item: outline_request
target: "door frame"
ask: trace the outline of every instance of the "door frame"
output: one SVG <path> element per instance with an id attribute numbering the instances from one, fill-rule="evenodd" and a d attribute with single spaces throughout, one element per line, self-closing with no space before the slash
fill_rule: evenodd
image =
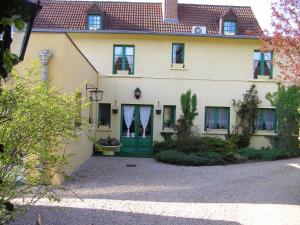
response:
<path id="1" fill-rule="evenodd" d="M 147 106 L 151 107 L 151 113 L 150 117 L 151 127 L 151 146 L 149 150 L 150 151 L 146 153 L 148 154 L 151 153 L 152 155 L 153 151 L 153 147 L 154 131 L 154 105 L 148 104 L 121 104 L 120 123 L 120 142 L 122 139 L 123 124 L 124 116 L 124 111 L 123 107 L 126 106 L 134 106 L 135 108 L 134 114 L 135 112 L 136 114 L 136 108 L 139 107 L 143 106 Z M 135 129 L 134 151 L 133 151 L 129 153 L 135 154 L 135 153 L 139 154 L 144 152 L 138 152 L 139 145 L 140 144 L 136 143 L 139 138 L 138 132 L 137 131 L 138 127 L 140 123 L 140 116 L 138 111 L 138 121 L 139 123 L 135 124 Z M 121 147 L 121 151 L 122 153 L 122 148 L 125 146 Z M 124 153 L 127 151 L 123 151 Z"/>

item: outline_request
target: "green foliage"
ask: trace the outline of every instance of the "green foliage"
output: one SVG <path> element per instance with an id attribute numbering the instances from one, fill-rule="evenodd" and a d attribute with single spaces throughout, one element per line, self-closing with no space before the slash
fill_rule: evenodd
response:
<path id="1" fill-rule="evenodd" d="M 228 141 L 235 144 L 236 145 L 238 149 L 247 148 L 245 147 L 249 146 L 250 142 L 250 138 L 247 137 L 242 135 L 236 134 L 229 134 L 225 136 L 227 141 Z"/>
<path id="2" fill-rule="evenodd" d="M 164 138 L 164 142 L 167 143 L 167 144 L 172 142 L 172 136 L 175 134 L 172 132 L 162 132 L 160 133 L 163 138 Z"/>
<path id="3" fill-rule="evenodd" d="M 183 115 L 181 115 L 177 122 L 176 128 L 178 136 L 178 138 L 183 138 L 191 135 L 192 132 L 193 122 L 196 116 L 198 115 L 197 110 L 197 99 L 196 94 L 192 95 L 191 90 L 186 91 L 188 92 L 182 94 L 180 99 Z"/>
<path id="4" fill-rule="evenodd" d="M 233 155 L 237 150 L 235 144 L 232 143 L 228 141 L 219 139 L 220 138 L 208 137 L 188 137 L 184 139 L 178 139 L 171 148 L 182 152 L 196 152 L 201 153 L 212 152 L 221 153 L 227 155 Z"/>
<path id="5" fill-rule="evenodd" d="M 61 94 L 54 89 L 47 86 L 47 83 L 36 80 L 32 77 L 39 77 L 40 72 L 32 66 L 23 77 L 13 72 L 10 82 L 2 86 L 0 97 L 0 142 L 1 146 L 0 159 L 0 214 L 5 215 L 5 209 L 1 207 L 5 203 L 17 197 L 21 197 L 26 194 L 32 194 L 34 200 L 29 204 L 42 197 L 46 197 L 52 200 L 59 200 L 59 195 L 56 191 L 61 186 L 53 186 L 49 184 L 49 180 L 55 175 L 63 175 L 63 169 L 67 161 L 67 156 L 64 152 L 65 146 L 76 137 L 75 126 L 75 122 L 78 116 L 78 107 L 75 93 L 68 95 Z"/>
<path id="6" fill-rule="evenodd" d="M 155 157 L 158 161 L 171 164 L 180 165 L 191 166 L 212 165 L 222 165 L 227 163 L 222 154 L 220 154 L 212 152 L 206 154 L 188 153 L 182 152 L 175 150 L 165 150 L 167 151 L 162 151 L 156 154 L 155 153 Z"/>
<path id="7" fill-rule="evenodd" d="M 248 148 L 244 148 L 239 151 L 239 154 L 246 157 L 250 160 L 254 160 L 271 161 L 276 160 L 289 158 L 293 156 L 289 151 L 283 149 L 273 148 L 259 149 Z"/>
<path id="8" fill-rule="evenodd" d="M 254 131 L 254 126 L 253 128 L 254 121 L 258 114 L 258 106 L 261 102 L 258 96 L 258 93 L 255 85 L 251 85 L 250 89 L 246 91 L 246 92 L 243 96 L 243 100 L 233 100 L 233 105 L 235 109 L 237 117 L 236 118 L 236 122 L 234 134 L 239 134 L 243 137 L 239 139 L 243 140 L 242 141 L 242 145 L 251 143 L 250 142 L 250 138 Z"/>
<path id="9" fill-rule="evenodd" d="M 286 149 L 290 151 L 296 151 L 297 148 L 299 148 L 299 139 L 298 141 L 299 134 L 300 112 L 300 86 L 292 86 L 286 87 L 282 85 L 278 85 L 278 91 L 274 93 L 269 93 L 265 96 L 275 108 L 276 107 L 278 125 L 277 126 L 278 139 L 277 143 L 280 145 L 276 147 L 278 147 Z"/>
<path id="10" fill-rule="evenodd" d="M 235 144 L 227 141 L 216 138 L 210 137 L 201 137 L 191 136 L 184 139 L 178 139 L 169 143 L 162 142 L 156 143 L 154 147 L 155 153 L 155 157 L 158 161 L 162 161 L 162 162 L 180 165 L 189 165 L 193 166 L 206 165 L 227 164 L 226 163 L 236 162 L 235 155 L 237 151 Z"/>

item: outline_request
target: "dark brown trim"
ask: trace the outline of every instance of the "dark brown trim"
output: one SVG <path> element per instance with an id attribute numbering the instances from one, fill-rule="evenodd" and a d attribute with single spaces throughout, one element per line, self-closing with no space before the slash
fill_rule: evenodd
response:
<path id="1" fill-rule="evenodd" d="M 71 38 L 66 32 L 65 34 L 72 44 L 81 55 L 88 63 L 94 70 L 98 75 L 98 71 L 96 69 L 87 58 L 80 50 Z"/>

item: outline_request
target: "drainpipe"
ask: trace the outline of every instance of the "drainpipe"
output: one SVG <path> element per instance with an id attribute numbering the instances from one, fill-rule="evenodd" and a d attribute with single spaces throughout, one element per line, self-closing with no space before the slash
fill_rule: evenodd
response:
<path id="1" fill-rule="evenodd" d="M 42 78 L 43 81 L 47 81 L 47 72 L 48 62 L 50 58 L 51 58 L 53 54 L 48 50 L 44 50 L 40 52 L 39 55 L 42 65 L 43 65 Z"/>

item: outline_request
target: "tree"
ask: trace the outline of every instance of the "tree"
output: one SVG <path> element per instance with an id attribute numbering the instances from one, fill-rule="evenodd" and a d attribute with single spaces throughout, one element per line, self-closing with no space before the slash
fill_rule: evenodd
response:
<path id="1" fill-rule="evenodd" d="M 278 141 L 275 143 L 280 146 L 275 146 L 291 151 L 295 151 L 299 146 L 299 134 L 300 112 L 300 87 L 295 85 L 287 87 L 283 85 L 278 85 L 278 91 L 274 93 L 268 93 L 266 97 L 274 107 L 276 107 L 278 126 L 277 124 Z"/>
<path id="2" fill-rule="evenodd" d="M 14 206 L 10 203 L 12 199 L 28 194 L 32 194 L 32 201 L 27 204 L 34 204 L 39 198 L 46 197 L 51 200 L 58 200 L 59 196 L 56 191 L 62 187 L 54 186 L 49 182 L 55 174 L 59 174 L 64 175 L 63 169 L 67 161 L 68 157 L 63 150 L 68 143 L 76 137 L 75 132 L 76 127 L 75 123 L 78 118 L 78 106 L 75 93 L 68 95 L 61 94 L 54 89 L 48 87 L 47 83 L 33 79 L 38 76 L 39 72 L 32 66 L 23 77 L 13 72 L 9 83 L 2 86 L 0 97 L 0 142 L 1 146 L 0 159 L 0 224 L 11 216 L 10 211 Z"/>
<path id="3" fill-rule="evenodd" d="M 274 31 L 272 35 L 267 35 L 262 38 L 264 42 L 263 48 L 269 50 L 273 50 L 275 53 L 275 58 L 273 62 L 280 70 L 280 77 L 282 81 L 287 82 L 293 84 L 300 85 L 300 0 L 279 0 L 272 4 L 272 24 Z"/>
<path id="4" fill-rule="evenodd" d="M 186 137 L 191 135 L 193 124 L 194 118 L 198 115 L 197 110 L 197 97 L 194 93 L 194 95 L 191 94 L 191 90 L 186 91 L 188 92 L 182 94 L 180 99 L 182 111 L 183 113 L 178 120 L 178 123 L 176 127 L 178 137 Z"/>
<path id="5" fill-rule="evenodd" d="M 246 92 L 243 96 L 243 100 L 238 100 L 240 101 L 233 100 L 233 105 L 235 109 L 236 113 L 236 122 L 235 135 L 236 135 L 240 134 L 242 139 L 245 144 L 243 144 L 243 147 L 249 146 L 250 142 L 250 138 L 254 131 L 254 121 L 258 114 L 258 106 L 261 102 L 257 94 L 258 94 L 257 90 L 255 85 L 251 85 L 250 89 L 246 91 Z"/>

